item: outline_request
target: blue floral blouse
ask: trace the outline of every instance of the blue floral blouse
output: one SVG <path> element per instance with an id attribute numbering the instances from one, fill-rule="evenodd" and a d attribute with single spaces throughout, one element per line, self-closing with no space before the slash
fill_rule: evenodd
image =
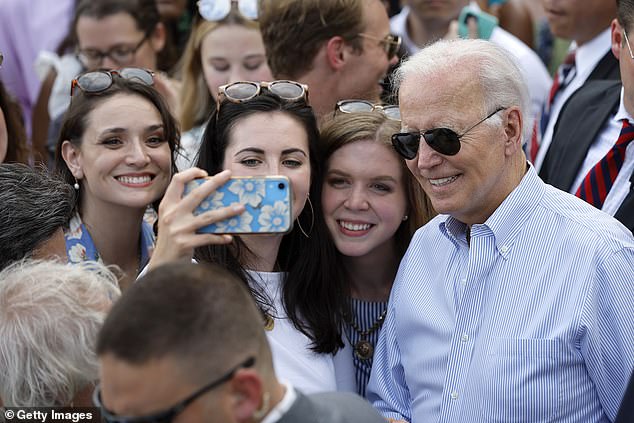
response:
<path id="1" fill-rule="evenodd" d="M 71 219 L 68 227 L 64 232 L 67 254 L 69 263 L 77 263 L 89 260 L 94 261 L 103 262 L 95 246 L 90 234 L 83 223 L 78 213 L 75 213 Z M 144 268 L 148 262 L 155 246 L 155 237 L 151 226 L 145 219 L 142 223 L 141 236 L 141 259 L 139 269 Z"/>

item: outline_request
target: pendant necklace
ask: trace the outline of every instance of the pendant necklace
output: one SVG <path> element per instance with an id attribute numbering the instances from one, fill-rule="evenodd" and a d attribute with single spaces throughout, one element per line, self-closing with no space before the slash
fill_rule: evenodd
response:
<path id="1" fill-rule="evenodd" d="M 264 318 L 263 316 L 264 323 L 264 327 L 265 331 L 272 331 L 274 327 L 274 320 L 272 316 L 268 313 L 264 313 Z"/>
<path id="2" fill-rule="evenodd" d="M 362 331 L 356 323 L 351 319 L 346 319 L 347 322 L 354 330 L 359 335 L 360 339 L 353 345 L 354 352 L 357 357 L 362 360 L 367 360 L 373 358 L 374 347 L 367 337 L 373 333 L 381 327 L 385 318 L 387 311 L 387 307 L 379 316 L 372 326 L 366 330 Z"/>

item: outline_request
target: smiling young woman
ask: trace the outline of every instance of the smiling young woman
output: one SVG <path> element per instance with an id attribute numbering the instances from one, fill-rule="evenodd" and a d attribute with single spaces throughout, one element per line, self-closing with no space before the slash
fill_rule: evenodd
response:
<path id="1" fill-rule="evenodd" d="M 147 207 L 161 199 L 173 173 L 173 156 L 178 145 L 179 135 L 175 121 L 161 95 L 147 83 L 152 83 L 152 75 L 145 70 L 133 69 L 128 71 L 114 72 L 101 71 L 85 74 L 73 82 L 73 96 L 57 142 L 56 169 L 78 192 L 76 212 L 65 232 L 67 253 L 70 262 L 97 260 L 109 265 L 117 265 L 122 271 L 120 282 L 123 289 L 131 283 L 148 260 L 154 247 L 154 235 L 151 225 L 143 220 Z"/>

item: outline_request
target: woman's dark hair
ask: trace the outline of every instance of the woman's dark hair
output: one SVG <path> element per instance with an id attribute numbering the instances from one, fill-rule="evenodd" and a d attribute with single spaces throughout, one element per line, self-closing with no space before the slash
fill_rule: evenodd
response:
<path id="1" fill-rule="evenodd" d="M 29 150 L 27 146 L 27 139 L 21 112 L 20 105 L 10 95 L 6 90 L 1 80 L 0 82 L 0 109 L 3 113 L 7 130 L 7 139 L 8 143 L 6 156 L 4 162 L 9 162 L 28 163 Z"/>
<path id="2" fill-rule="evenodd" d="M 282 113 L 295 119 L 305 130 L 308 138 L 311 172 L 310 200 L 312 207 L 307 203 L 290 233 L 284 235 L 278 253 L 277 262 L 281 271 L 287 272 L 283 285 L 283 300 L 287 315 L 296 328 L 313 340 L 318 339 L 321 333 L 320 327 L 326 322 L 325 313 L 329 313 L 327 299 L 320 296 L 325 292 L 306 292 L 301 285 L 301 273 L 308 260 L 321 260 L 322 251 L 307 251 L 308 244 L 320 245 L 320 239 L 328 233 L 321 215 L 320 198 L 318 194 L 322 176 L 322 168 L 318 158 L 319 131 L 312 108 L 302 101 L 290 102 L 283 100 L 265 91 L 254 99 L 240 103 L 234 103 L 228 100 L 223 101 L 217 111 L 211 115 L 204 133 L 197 166 L 212 174 L 221 171 L 233 128 L 243 119 L 257 113 Z M 242 279 L 251 292 L 263 313 L 269 312 L 272 307 L 269 300 L 256 287 L 248 286 L 249 277 L 244 266 L 244 262 L 249 252 L 239 237 L 234 237 L 234 241 L 230 246 L 220 245 L 211 245 L 196 249 L 194 257 L 199 261 L 218 263 L 228 268 Z M 319 305 L 310 309 L 303 309 L 307 298 Z M 306 238 L 300 229 L 300 224 L 308 234 L 310 238 Z"/>
<path id="3" fill-rule="evenodd" d="M 64 116 L 56 145 L 55 160 L 55 170 L 68 184 L 73 185 L 76 181 L 62 156 L 62 143 L 66 140 L 70 141 L 77 149 L 81 146 L 84 133 L 88 125 L 91 113 L 101 103 L 118 94 L 136 95 L 149 101 L 158 110 L 163 126 L 164 136 L 168 143 L 172 157 L 172 174 L 176 173 L 175 159 L 180 143 L 180 133 L 176 120 L 171 114 L 169 107 L 161 94 L 152 86 L 136 81 L 123 78 L 113 74 L 113 84 L 105 90 L 98 93 L 86 93 L 81 90 L 77 89 Z M 79 190 L 76 205 L 80 204 L 82 190 Z M 160 199 L 155 202 L 154 206 L 157 211 Z"/>

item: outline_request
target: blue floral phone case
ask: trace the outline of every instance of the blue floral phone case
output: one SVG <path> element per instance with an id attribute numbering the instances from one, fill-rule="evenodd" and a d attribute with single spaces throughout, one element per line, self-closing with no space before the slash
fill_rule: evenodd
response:
<path id="1" fill-rule="evenodd" d="M 203 233 L 234 234 L 250 234 L 285 233 L 290 231 L 292 227 L 292 193 L 289 178 L 282 176 L 265 176 L 261 177 L 234 177 L 207 198 L 193 211 L 197 215 L 213 209 L 230 206 L 237 203 L 245 205 L 246 211 L 239 215 L 201 228 L 196 232 Z M 188 194 L 195 188 L 204 182 L 205 178 L 192 180 L 185 186 L 184 195 Z"/>

